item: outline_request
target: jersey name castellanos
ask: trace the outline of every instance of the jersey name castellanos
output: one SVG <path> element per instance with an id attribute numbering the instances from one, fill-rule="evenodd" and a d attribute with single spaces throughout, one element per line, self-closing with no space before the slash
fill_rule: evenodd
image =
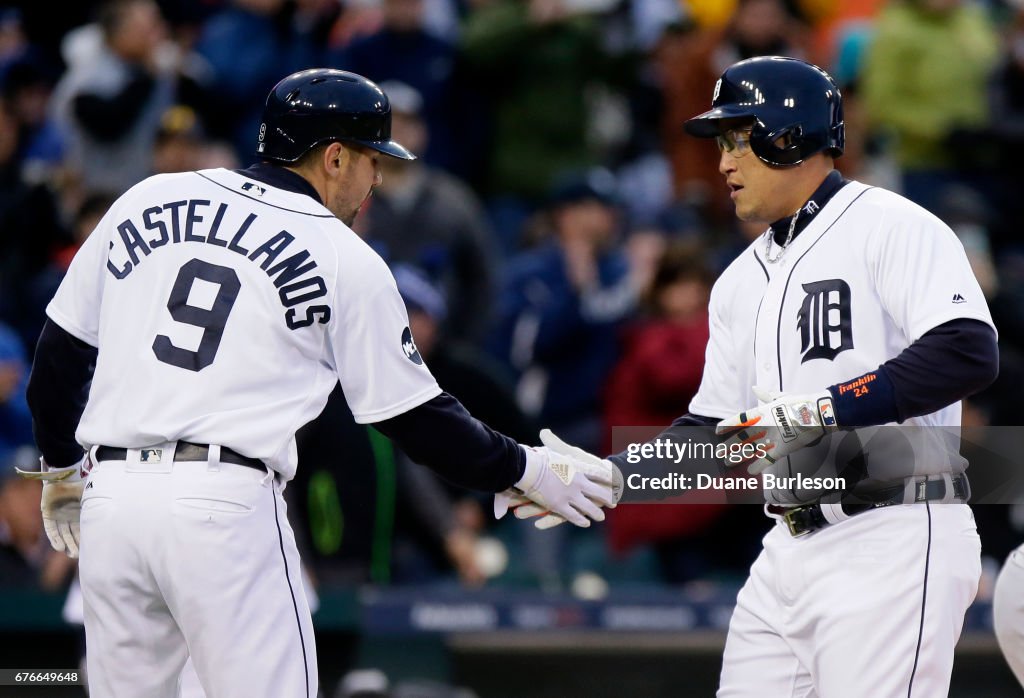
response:
<path id="1" fill-rule="evenodd" d="M 135 448 L 176 440 L 222 445 L 263 461 L 289 480 L 296 470 L 295 431 L 319 414 L 339 377 L 355 420 L 367 424 L 394 417 L 440 394 L 411 337 L 406 309 L 387 265 L 355 233 L 309 196 L 276 188 L 232 171 L 216 169 L 150 177 L 129 190 L 112 206 L 75 257 L 46 314 L 67 332 L 100 349 L 88 401 L 75 437 L 85 447 L 100 445 Z"/>
<path id="2" fill-rule="evenodd" d="M 710 304 L 710 337 L 702 383 L 689 408 L 691 413 L 724 419 L 759 403 L 750 386 L 795 393 L 815 392 L 873 371 L 936 326 L 961 317 L 992 324 L 991 314 L 959 240 L 945 223 L 907 199 L 888 191 L 851 181 L 832 197 L 775 264 L 764 259 L 764 236 L 758 238 L 725 270 L 713 288 Z M 902 464 L 888 464 L 889 472 L 867 474 L 881 480 L 905 477 L 933 469 L 937 472 L 963 469 L 957 458 L 945 452 L 936 462 L 922 463 L 908 457 Z M 933 413 L 906 420 L 903 424 L 923 427 L 960 426 L 961 407 L 959 401 Z M 814 469 L 822 463 L 820 449 L 806 449 L 773 466 L 784 477 L 803 459 Z M 769 497 L 780 504 L 807 500 L 792 491 Z M 866 385 L 846 387 L 870 390 L 870 377 Z"/>

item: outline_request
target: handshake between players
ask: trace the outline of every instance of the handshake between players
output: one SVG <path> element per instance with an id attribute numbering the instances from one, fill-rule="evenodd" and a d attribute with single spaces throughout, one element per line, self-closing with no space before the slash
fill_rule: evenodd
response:
<path id="1" fill-rule="evenodd" d="M 547 428 L 540 432 L 543 448 L 523 447 L 527 454 L 524 476 L 512 487 L 495 495 L 494 514 L 499 520 L 511 508 L 519 519 L 536 518 L 536 528 L 546 529 L 568 521 L 582 527 L 589 527 L 591 521 L 603 521 L 605 517 L 601 507 L 614 508 L 623 495 L 624 479 L 619 468 L 612 462 L 565 443 Z M 757 475 L 782 458 L 801 448 L 817 443 L 821 438 L 837 428 L 828 391 L 809 395 L 792 395 L 769 391 L 754 385 L 753 391 L 761 404 L 717 423 L 715 433 L 726 447 L 747 445 L 754 456 L 738 460 L 723 460 L 726 466 L 747 466 L 750 474 Z"/>
<path id="2" fill-rule="evenodd" d="M 568 521 L 580 527 L 589 527 L 591 521 L 603 521 L 605 517 L 602 507 L 614 508 L 623 494 L 623 477 L 620 471 L 612 462 L 565 443 L 546 428 L 539 432 L 543 446 L 539 448 L 524 447 L 526 454 L 526 463 L 523 477 L 512 487 L 495 495 L 494 506 L 495 517 L 500 519 L 511 508 L 519 519 L 538 517 L 535 524 L 538 529 L 546 529 Z"/>
<path id="3" fill-rule="evenodd" d="M 543 446 L 538 448 L 522 446 L 526 454 L 523 476 L 513 487 L 497 493 L 494 500 L 494 514 L 500 520 L 510 508 L 518 519 L 534 518 L 536 528 L 547 529 L 568 521 L 580 527 L 589 527 L 592 521 L 602 522 L 605 518 L 602 507 L 615 508 L 623 493 L 625 480 L 619 468 L 612 462 L 565 443 L 548 428 L 539 432 Z M 43 480 L 45 485 L 41 505 L 46 532 L 54 548 L 76 558 L 78 554 L 80 502 L 88 458 L 68 468 L 49 468 L 37 473 L 18 471 L 22 476 Z M 719 434 L 731 434 L 731 439 L 752 438 L 741 428 L 751 426 L 763 414 L 772 415 L 771 407 L 782 401 L 780 395 L 765 396 L 758 393 L 763 402 L 770 402 L 757 412 L 750 411 L 730 420 L 723 420 L 718 429 Z M 752 465 L 749 472 L 756 473 L 779 457 L 779 452 Z M 765 435 L 769 429 L 762 428 L 754 438 L 767 441 L 769 449 L 776 445 Z M 807 430 L 808 435 L 820 437 L 827 427 Z M 756 414 L 758 418 L 746 420 Z"/>

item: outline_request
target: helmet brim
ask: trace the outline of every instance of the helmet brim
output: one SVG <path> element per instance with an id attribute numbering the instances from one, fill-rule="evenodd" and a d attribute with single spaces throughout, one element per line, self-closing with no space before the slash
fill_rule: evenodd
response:
<path id="1" fill-rule="evenodd" d="M 754 113 L 739 105 L 727 105 L 712 109 L 686 121 L 683 126 L 686 133 L 696 137 L 711 138 L 720 135 L 718 122 L 725 119 L 748 118 L 754 119 Z"/>
<path id="2" fill-rule="evenodd" d="M 416 160 L 417 156 L 400 144 L 392 140 L 386 141 L 359 141 L 359 143 L 386 155 L 403 160 Z"/>

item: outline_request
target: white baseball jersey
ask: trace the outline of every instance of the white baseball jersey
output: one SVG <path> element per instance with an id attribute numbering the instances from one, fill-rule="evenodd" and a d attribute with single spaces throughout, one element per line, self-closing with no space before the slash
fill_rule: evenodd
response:
<path id="1" fill-rule="evenodd" d="M 296 468 L 295 431 L 318 415 L 338 378 L 355 419 L 364 424 L 388 419 L 427 401 L 442 392 L 418 354 L 410 333 L 406 310 L 390 271 L 380 257 L 323 206 L 307 195 L 282 190 L 224 169 L 149 177 L 118 199 L 83 246 L 46 312 L 65 331 L 100 349 L 88 401 L 75 437 L 81 444 L 136 448 L 177 440 L 220 445 L 263 461 L 289 480 Z"/>
<path id="2" fill-rule="evenodd" d="M 962 317 L 993 324 L 981 290 L 971 270 L 962 245 L 949 227 L 919 206 L 889 191 L 851 181 L 834 195 L 786 249 L 779 262 L 766 261 L 763 236 L 754 242 L 727 268 L 713 287 L 710 305 L 710 335 L 702 383 L 689 408 L 691 413 L 724 419 L 758 403 L 751 386 L 793 393 L 814 392 L 872 371 L 938 325 Z M 927 427 L 960 425 L 960 403 L 955 403 L 931 414 L 909 419 L 903 424 Z M 913 463 L 906 463 L 907 472 L 889 472 L 892 478 L 913 475 Z M 775 497 L 781 503 L 792 503 L 793 497 Z M 814 459 L 813 450 L 796 456 Z M 947 465 L 934 463 L 940 471 Z"/>

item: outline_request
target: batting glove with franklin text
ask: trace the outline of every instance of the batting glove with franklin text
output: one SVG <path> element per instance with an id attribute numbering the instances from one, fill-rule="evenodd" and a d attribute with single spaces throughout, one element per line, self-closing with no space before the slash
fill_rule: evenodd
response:
<path id="1" fill-rule="evenodd" d="M 831 393 L 827 390 L 812 394 L 792 395 L 766 390 L 754 385 L 753 390 L 762 405 L 747 410 L 718 424 L 715 434 L 728 436 L 725 443 L 730 453 L 749 453 L 751 457 L 730 461 L 730 465 L 740 465 L 750 463 L 749 473 L 759 474 L 777 461 L 802 448 L 813 445 L 838 427 L 834 414 Z"/>
<path id="2" fill-rule="evenodd" d="M 577 447 L 565 443 L 549 429 L 545 429 L 540 432 L 541 442 L 552 451 L 575 459 L 586 474 L 601 479 L 611 476 L 613 502 L 607 508 L 614 508 L 623 494 L 624 484 L 622 473 L 610 460 L 600 458 Z M 511 494 L 509 507 L 513 509 L 515 516 L 520 519 L 539 517 L 535 522 L 536 527 L 543 530 L 562 524 L 566 520 L 561 516 L 551 512 L 521 495 Z"/>
<path id="3" fill-rule="evenodd" d="M 91 466 L 88 454 L 81 460 L 72 466 L 56 468 L 50 466 L 40 458 L 41 471 L 27 471 L 15 468 L 19 475 L 25 478 L 43 481 L 43 487 L 40 506 L 45 532 L 54 550 L 65 553 L 72 558 L 77 558 L 79 553 L 81 500 L 85 485 L 85 478 Z"/>
<path id="4" fill-rule="evenodd" d="M 613 505 L 612 480 L 610 473 L 596 471 L 570 455 L 558 453 L 547 446 L 536 448 L 523 446 L 526 456 L 526 463 L 523 477 L 511 488 L 495 495 L 494 506 L 495 517 L 500 518 L 511 508 L 530 503 L 537 505 L 541 511 L 554 513 L 580 527 L 589 527 L 591 521 L 603 521 L 605 517 L 601 507 Z"/>

